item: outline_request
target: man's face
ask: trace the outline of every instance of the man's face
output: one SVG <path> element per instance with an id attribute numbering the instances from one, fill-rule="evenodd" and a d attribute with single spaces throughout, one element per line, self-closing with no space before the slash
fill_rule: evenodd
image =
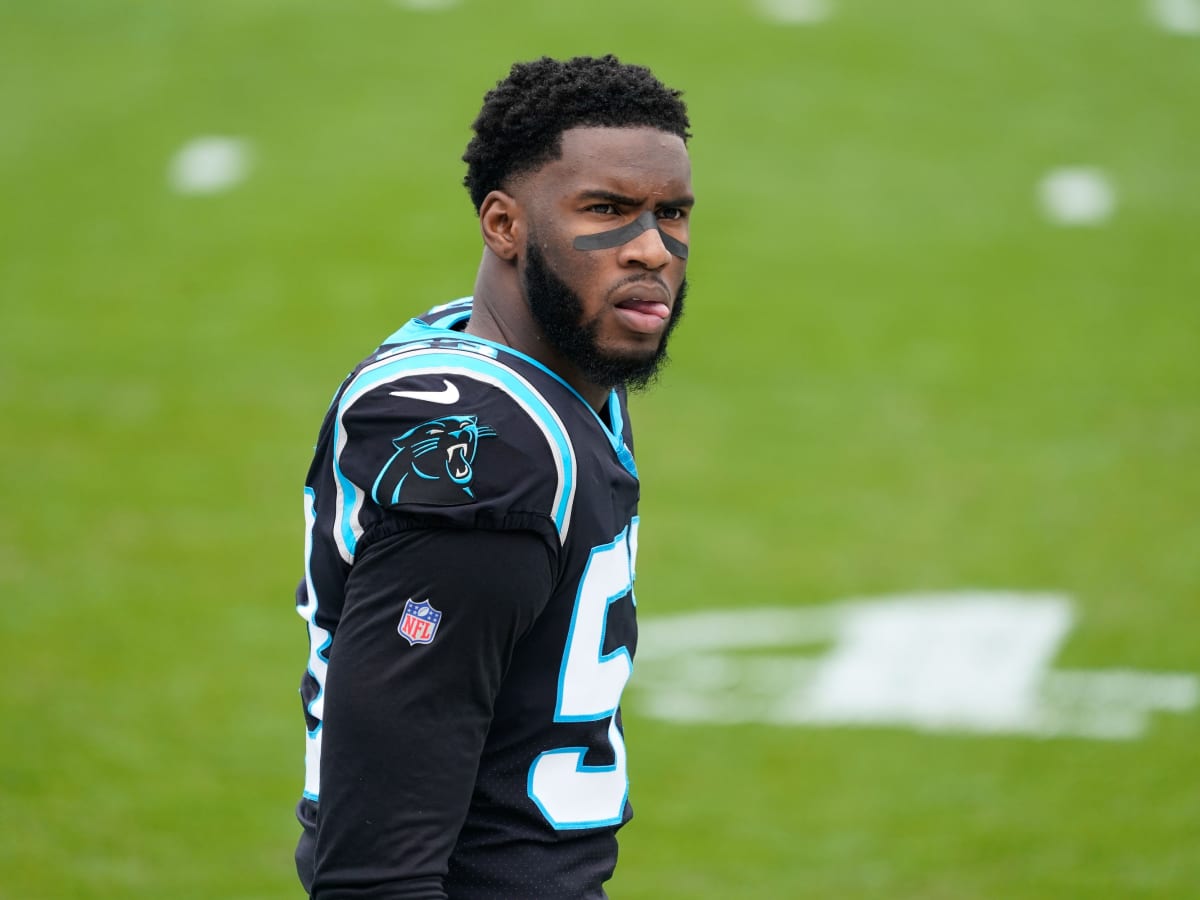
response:
<path id="1" fill-rule="evenodd" d="M 667 249 L 667 242 L 677 251 L 688 242 L 688 219 L 692 204 L 689 159 L 682 139 L 653 128 L 610 128 L 588 127 L 564 131 L 561 157 L 523 179 L 521 191 L 529 210 L 529 226 L 521 278 L 533 318 L 555 350 L 589 382 L 600 387 L 643 386 L 650 382 L 666 357 L 667 337 L 683 312 L 686 260 Z M 605 233 L 629 224 L 648 211 L 656 224 L 604 249 L 578 249 L 575 238 Z M 604 242 L 583 240 L 584 246 Z"/>

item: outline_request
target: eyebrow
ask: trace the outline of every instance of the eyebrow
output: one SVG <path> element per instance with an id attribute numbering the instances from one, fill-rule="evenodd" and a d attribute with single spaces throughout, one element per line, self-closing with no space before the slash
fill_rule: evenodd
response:
<path id="1" fill-rule="evenodd" d="M 595 189 L 581 192 L 578 196 L 579 201 L 592 200 L 603 200 L 617 205 L 630 206 L 640 206 L 645 202 L 645 198 L 640 199 L 631 197 L 607 190 Z M 695 203 L 695 198 L 689 195 L 683 197 L 660 201 L 655 207 L 692 207 Z"/>

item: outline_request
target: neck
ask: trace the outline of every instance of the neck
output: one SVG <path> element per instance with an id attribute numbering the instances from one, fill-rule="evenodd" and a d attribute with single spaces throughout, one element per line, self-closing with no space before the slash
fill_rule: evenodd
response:
<path id="1" fill-rule="evenodd" d="M 601 412 L 609 397 L 610 390 L 587 381 L 573 364 L 551 345 L 530 313 L 528 304 L 521 289 L 516 266 L 502 260 L 485 249 L 475 281 L 473 311 L 464 331 L 468 333 L 514 349 L 534 359 L 558 375 L 576 390 L 597 413 Z"/>

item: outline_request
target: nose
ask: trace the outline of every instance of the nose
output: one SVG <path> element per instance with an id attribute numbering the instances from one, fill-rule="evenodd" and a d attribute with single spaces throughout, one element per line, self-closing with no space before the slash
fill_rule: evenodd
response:
<path id="1" fill-rule="evenodd" d="M 638 266 L 654 271 L 664 268 L 672 258 L 664 243 L 660 231 L 656 228 L 648 228 L 636 237 L 622 245 L 620 254 L 621 264 L 629 266 Z"/>

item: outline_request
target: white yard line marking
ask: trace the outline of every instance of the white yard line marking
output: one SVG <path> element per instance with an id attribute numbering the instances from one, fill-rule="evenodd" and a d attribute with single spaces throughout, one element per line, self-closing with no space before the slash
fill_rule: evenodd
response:
<path id="1" fill-rule="evenodd" d="M 1116 194 L 1104 171 L 1094 167 L 1065 167 L 1049 171 L 1038 184 L 1038 198 L 1043 213 L 1049 221 L 1057 225 L 1071 227 L 1100 225 L 1108 221 L 1114 213 L 1116 206 Z"/>
<path id="2" fill-rule="evenodd" d="M 175 154 L 170 163 L 168 177 L 171 187 L 179 193 L 193 195 L 215 194 L 231 189 L 246 178 L 251 168 L 252 156 L 249 142 L 242 138 L 219 136 L 201 136 L 189 141 Z"/>
<path id="3" fill-rule="evenodd" d="M 1065 736 L 1112 740 L 1141 737 L 1155 711 L 1187 713 L 1200 704 L 1200 677 L 1185 673 L 1150 673 L 1119 669 L 1056 671 L 1051 666 L 1075 619 L 1069 598 L 1053 594 L 970 591 L 849 600 L 820 607 L 740 609 L 643 619 L 631 690 L 631 707 L 651 716 L 678 722 L 730 724 L 755 722 L 796 726 L 900 726 L 931 732 Z"/>
<path id="4" fill-rule="evenodd" d="M 762 17 L 774 23 L 786 25 L 810 25 L 822 23 L 832 16 L 833 6 L 831 0 L 756 0 L 755 6 Z"/>
<path id="5" fill-rule="evenodd" d="M 413 11 L 424 12 L 437 12 L 447 10 L 460 5 L 460 0 L 393 0 L 394 5 L 402 7 Z"/>
<path id="6" fill-rule="evenodd" d="M 1200 35 L 1200 0 L 1148 0 L 1148 12 L 1152 20 L 1164 30 L 1171 33 L 1190 36 Z"/>

